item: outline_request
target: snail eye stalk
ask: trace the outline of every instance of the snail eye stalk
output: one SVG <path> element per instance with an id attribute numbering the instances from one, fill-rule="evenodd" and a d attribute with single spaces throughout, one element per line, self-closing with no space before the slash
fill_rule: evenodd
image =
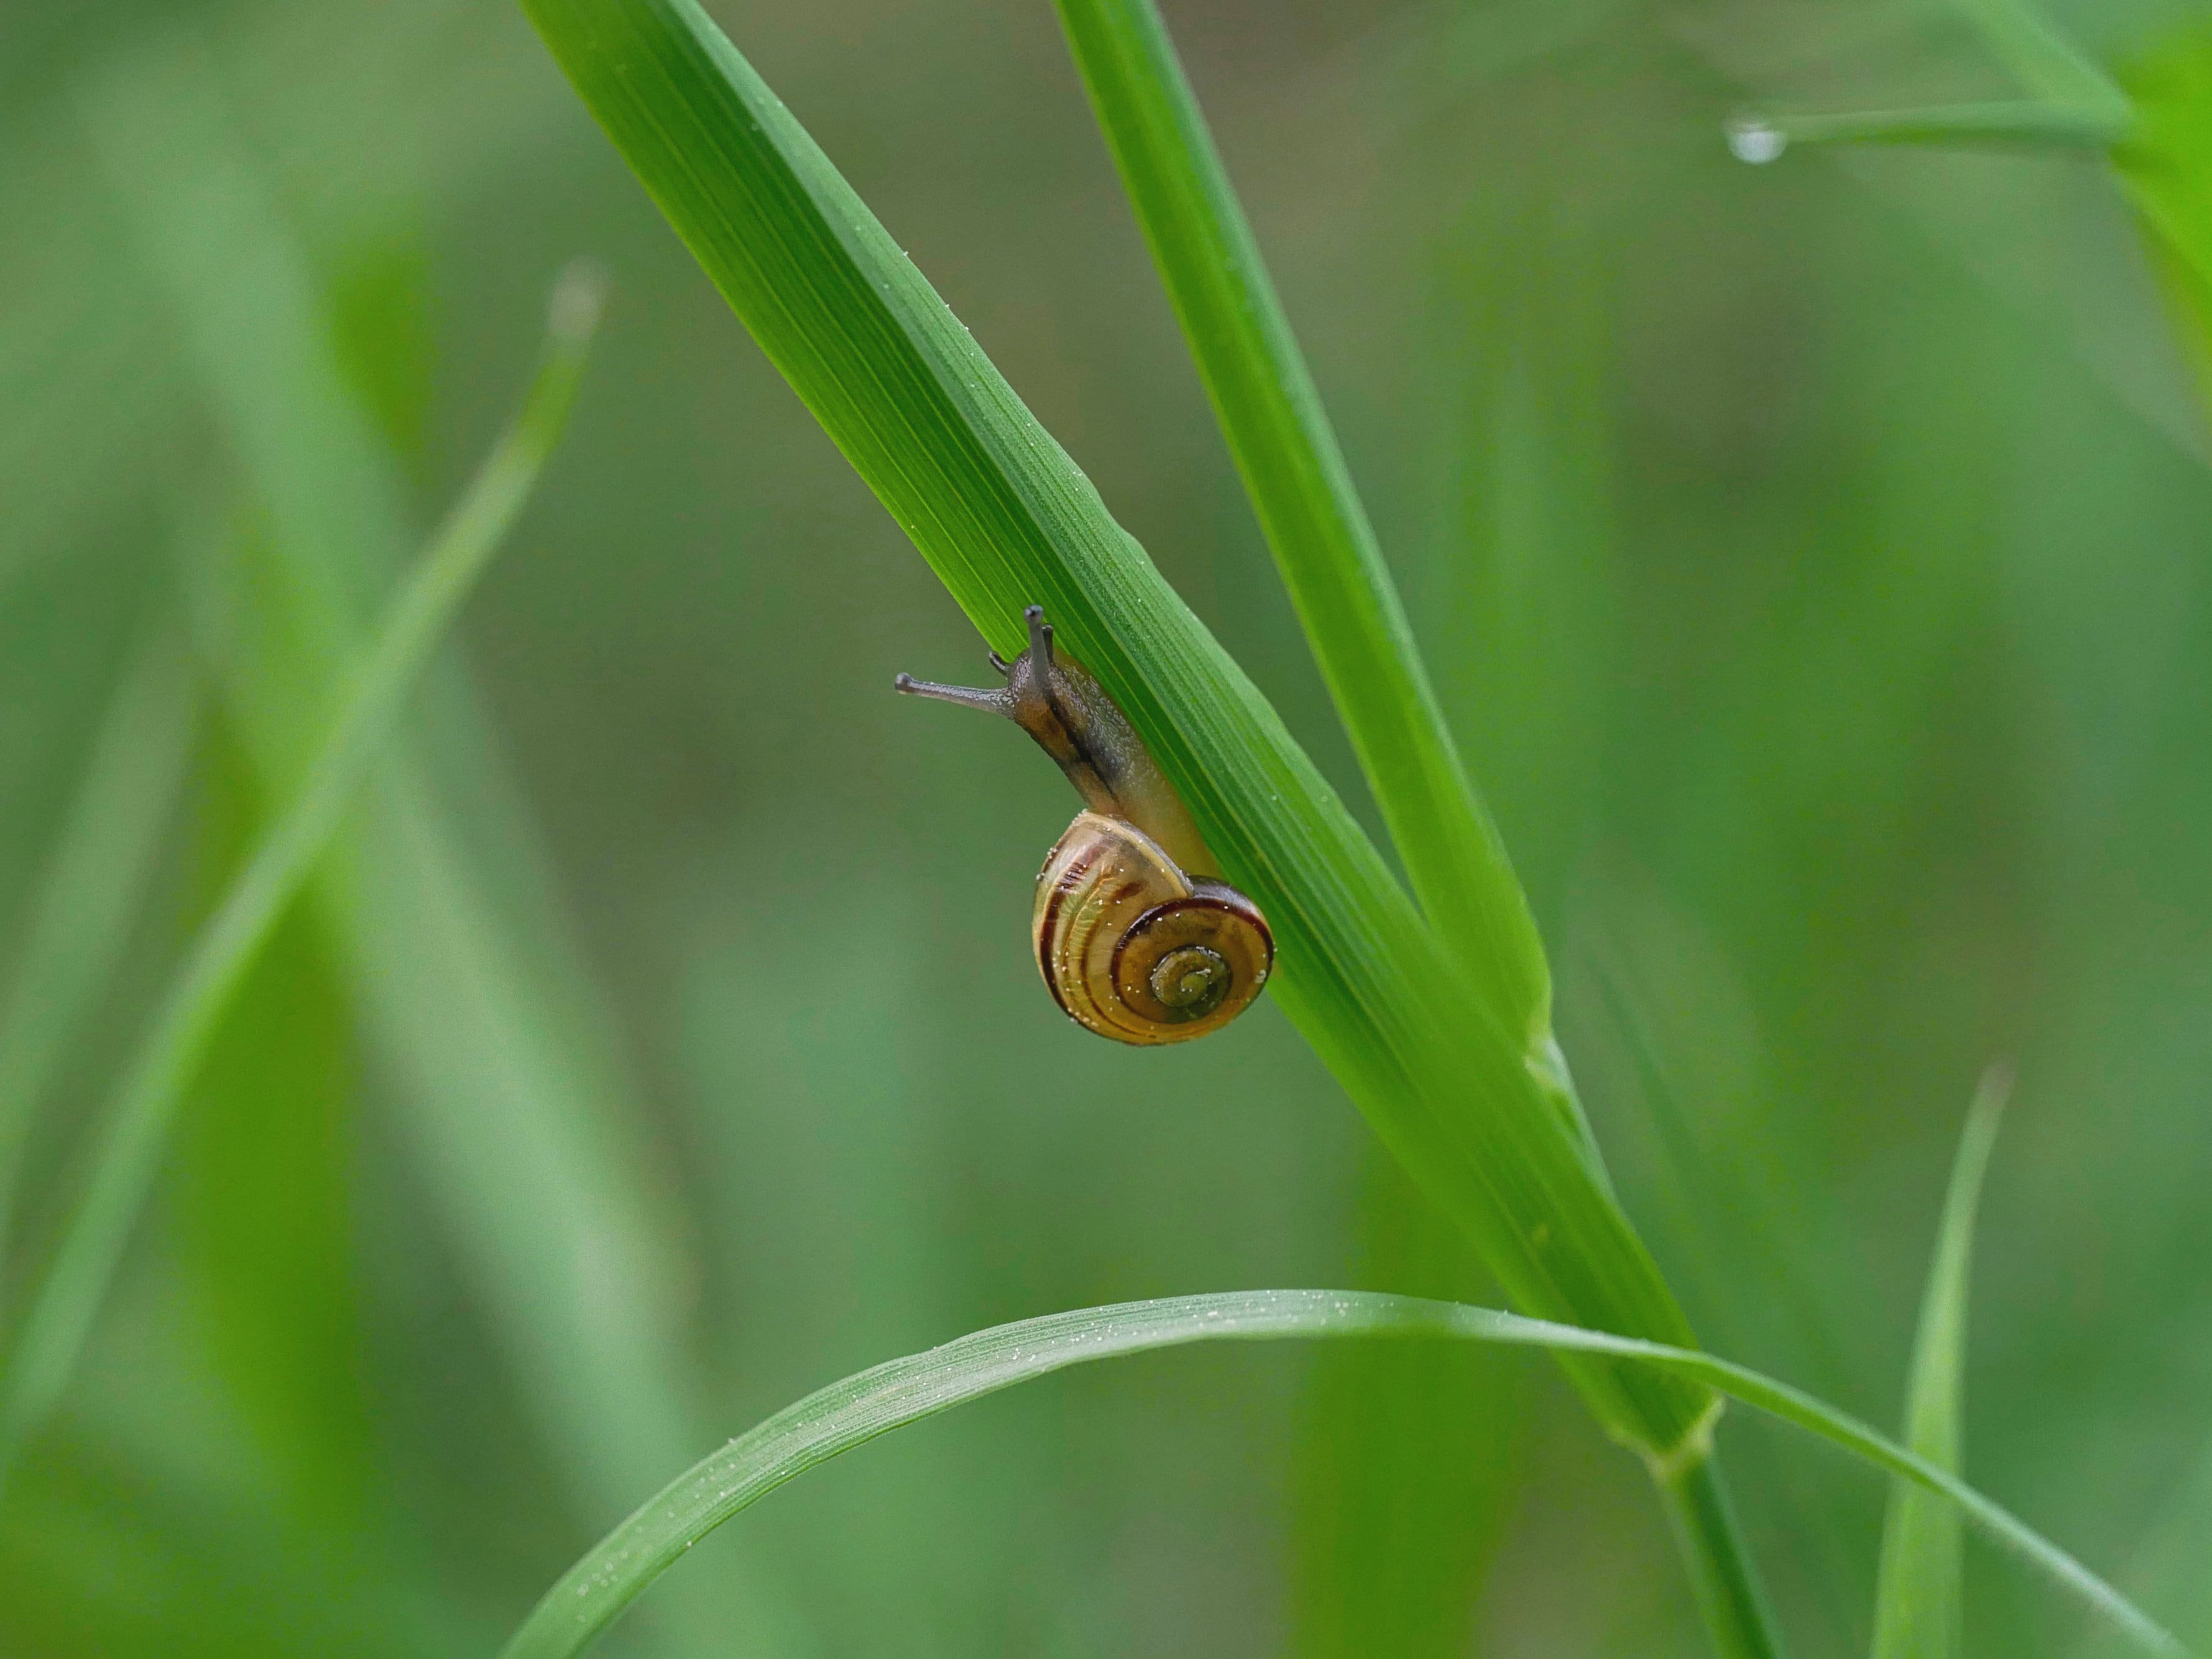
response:
<path id="1" fill-rule="evenodd" d="M 1011 714 L 1011 699 L 1004 689 L 969 688 L 921 680 L 902 672 L 895 678 L 894 689 L 902 693 L 1004 714 Z"/>

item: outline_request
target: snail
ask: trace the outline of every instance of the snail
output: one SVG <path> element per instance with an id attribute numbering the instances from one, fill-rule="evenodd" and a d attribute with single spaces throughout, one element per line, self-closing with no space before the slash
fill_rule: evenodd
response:
<path id="1" fill-rule="evenodd" d="M 1086 669 L 1054 649 L 1054 631 L 1035 605 L 1025 610 L 1030 646 L 1010 664 L 993 652 L 989 660 L 1007 682 L 1002 689 L 980 690 L 933 684 L 900 674 L 894 684 L 901 692 L 996 712 L 1019 724 L 1059 765 L 1086 803 L 1050 853 L 1037 878 L 1032 918 L 1033 941 L 1045 983 L 1064 1012 L 1091 1031 L 1129 1044 L 1152 1045 L 1190 1040 L 1224 1026 L 1259 996 L 1273 965 L 1273 945 L 1267 921 L 1251 900 L 1220 879 L 1192 817 L 1126 718 Z"/>

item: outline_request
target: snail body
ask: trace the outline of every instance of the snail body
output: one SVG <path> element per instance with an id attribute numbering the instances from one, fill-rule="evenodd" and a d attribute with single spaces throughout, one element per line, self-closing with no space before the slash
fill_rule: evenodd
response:
<path id="1" fill-rule="evenodd" d="M 1004 690 L 973 690 L 897 678 L 900 691 L 997 712 L 1020 724 L 1066 774 L 1086 803 L 1050 853 L 1037 879 L 1032 916 L 1032 943 L 1046 985 L 1064 1012 L 1091 1031 L 1128 1044 L 1157 1045 L 1193 1039 L 1226 1024 L 1259 996 L 1273 965 L 1273 945 L 1265 918 L 1250 900 L 1219 878 L 1191 816 L 1120 710 L 1086 669 L 1054 651 L 1052 630 L 1034 605 L 1026 613 L 1031 643 L 1012 663 L 991 659 L 1008 681 Z"/>

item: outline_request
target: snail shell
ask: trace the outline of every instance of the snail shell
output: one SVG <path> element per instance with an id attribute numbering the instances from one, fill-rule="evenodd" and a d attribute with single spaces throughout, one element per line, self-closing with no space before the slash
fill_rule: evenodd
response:
<path id="1" fill-rule="evenodd" d="M 1008 683 L 1003 689 L 979 690 L 896 678 L 901 691 L 1001 714 L 1018 722 L 1057 763 L 1087 803 L 1054 848 L 1038 878 L 1032 920 L 1036 954 L 1048 988 L 1063 1010 L 1088 1030 L 1124 1043 L 1153 1045 L 1190 1040 L 1224 1026 L 1261 994 L 1273 963 L 1273 943 L 1264 917 L 1249 899 L 1215 876 L 1211 857 L 1186 807 L 1118 708 L 1082 665 L 1054 653 L 1052 629 L 1035 605 L 1025 612 L 1030 646 L 1011 663 L 991 659 Z"/>
<path id="2" fill-rule="evenodd" d="M 1037 881 L 1031 928 L 1043 979 L 1063 1010 L 1088 1030 L 1127 1043 L 1152 1045 L 1194 1039 L 1227 1024 L 1260 994 L 1273 963 L 1273 937 L 1255 905 L 1226 884 L 1188 877 L 1152 838 L 1127 821 L 1087 811 L 1079 814 L 1048 859 Z"/>

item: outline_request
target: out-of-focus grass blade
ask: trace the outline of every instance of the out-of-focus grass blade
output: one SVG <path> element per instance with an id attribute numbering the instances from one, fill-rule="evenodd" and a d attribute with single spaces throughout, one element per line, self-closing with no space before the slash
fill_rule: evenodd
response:
<path id="1" fill-rule="evenodd" d="M 2011 1080 L 2008 1069 L 1995 1066 L 1984 1076 L 1972 1105 L 1952 1172 L 1919 1318 L 1905 1411 L 1905 1441 L 1914 1453 L 1935 1466 L 1955 1473 L 1960 1463 L 1963 1374 L 1966 1346 L 1973 1237 L 1979 1197 Z M 1957 1510 L 1917 1486 L 1901 1481 L 1893 1487 L 1884 1531 L 1872 1646 L 1873 1659 L 1955 1659 L 1963 1651 L 1963 1591 L 1960 1534 Z"/>
<path id="2" fill-rule="evenodd" d="M 556 292 L 547 354 L 522 411 L 403 587 L 295 798 L 276 822 L 191 948 L 128 1072 L 94 1152 L 88 1181 L 30 1306 L 0 1384 L 0 1475 L 61 1395 L 159 1166 L 176 1106 L 235 989 L 278 920 L 305 884 L 425 664 L 523 506 L 566 417 L 600 304 L 596 279 L 571 276 Z"/>
<path id="3" fill-rule="evenodd" d="M 1770 162 L 1791 144 L 1835 144 L 2108 149 L 2129 137 L 2136 121 L 2127 97 L 2107 76 L 2020 0 L 1960 0 L 1960 10 L 2030 98 L 2021 100 L 1832 112 L 1749 116 L 1730 124 L 1730 143 L 1740 160 Z"/>
<path id="4" fill-rule="evenodd" d="M 422 742 L 403 738 L 363 799 L 362 828 L 316 889 L 377 1060 L 389 1070 L 395 1125 L 516 1381 L 520 1407 L 560 1470 L 583 1525 L 594 1531 L 692 1456 L 705 1437 L 692 1414 L 690 1367 L 675 1301 L 684 1274 L 671 1195 L 642 1138 L 609 1012 L 583 966 L 532 821 L 465 676 L 431 670 Z M 189 33 L 167 33 L 106 67 L 79 100 L 137 244 L 178 321 L 189 365 L 263 517 L 267 537 L 232 541 L 187 562 L 195 626 L 264 791 L 281 800 L 295 789 L 313 718 L 332 706 L 397 567 L 416 540 L 402 472 L 340 364 L 310 263 L 280 205 L 281 191 L 246 141 L 209 48 Z M 737 1641 L 774 1651 L 803 1649 L 802 1628 L 773 1583 L 736 1564 L 668 1601 L 665 1635 L 702 1652 Z"/>
<path id="5" fill-rule="evenodd" d="M 2133 1553 L 2126 1576 L 2148 1605 L 2163 1610 L 2167 1623 L 2184 1640 L 2200 1650 L 2212 1644 L 2212 1573 L 2206 1571 L 2207 1559 L 2212 1558 L 2212 1437 L 2197 1443 L 2175 1492 Z M 2118 1659 L 2123 1648 L 2112 1632 L 2100 1629 L 2087 1632 L 2075 1650 L 2081 1659 Z"/>
<path id="6" fill-rule="evenodd" d="M 1650 1137 L 1651 1181 L 1644 1211 L 1656 1246 L 1679 1264 L 1674 1275 L 1709 1341 L 1724 1349 L 1763 1345 L 1772 1364 L 1820 1381 L 1831 1394 L 1851 1376 L 1833 1329 L 1832 1289 L 1822 1286 L 1811 1255 L 1818 1209 L 1734 1115 L 1701 1097 L 1702 1111 L 1689 1110 L 1634 988 L 1632 959 L 1610 942 L 1585 963 L 1635 1081 L 1636 1124 Z M 1762 1494 L 1771 1526 L 1778 1518 L 1792 1542 L 1786 1569 L 1797 1586 L 1818 1600 L 1797 1604 L 1799 1636 L 1814 1620 L 1856 1643 L 1863 1626 L 1865 1601 L 1857 1585 L 1856 1516 L 1840 1516 L 1821 1491 L 1797 1482 L 1768 1482 Z M 1671 955 L 1663 969 L 1680 981 L 1698 971 Z"/>
<path id="7" fill-rule="evenodd" d="M 2180 315 L 2187 350 L 2209 400 L 2212 400 L 2212 33 L 2198 23 L 2183 27 L 2158 49 L 2129 64 L 2117 83 L 2016 0 L 1965 0 L 1966 13 L 2012 72 L 2037 98 L 2031 101 L 1844 112 L 1760 112 L 1732 121 L 1728 137 L 1737 156 L 1754 163 L 1773 161 L 1792 145 L 1825 143 L 2014 145 L 2087 149 L 2106 153 L 2136 210 Z"/>
<path id="8" fill-rule="evenodd" d="M 9 965 L 12 978 L 0 1015 L 0 1251 L 6 1248 L 21 1156 L 38 1109 L 74 1031 L 122 954 L 185 775 L 197 718 L 197 694 L 183 644 L 165 625 L 138 647 L 115 692 L 35 896 L 21 950 Z"/>
<path id="9" fill-rule="evenodd" d="M 1729 127 L 1729 145 L 1740 160 L 1759 164 L 1778 160 L 1789 147 L 1821 145 L 2021 149 L 2072 149 L 2093 152 L 2109 148 L 2127 132 L 2127 125 L 2107 112 L 2039 101 L 2026 100 L 1853 111 L 1761 114 L 1738 118 Z"/>
<path id="10" fill-rule="evenodd" d="M 1960 9 L 2022 88 L 2054 104 L 2090 112 L 2100 111 L 2124 124 L 2128 113 L 2126 97 L 2105 72 L 2045 20 L 2027 0 L 1956 0 Z"/>
<path id="11" fill-rule="evenodd" d="M 2146 228 L 2147 237 L 2181 317 L 2191 356 L 2208 398 L 2212 398 L 2212 29 L 2200 24 L 2184 31 L 2127 67 L 2122 78 L 2137 113 L 2134 133 L 2113 152 L 2118 172 Z"/>
<path id="12" fill-rule="evenodd" d="M 1452 1344 L 1331 1344 L 1315 1356 L 1297 1444 L 1289 1654 L 1299 1659 L 1465 1659 L 1480 1600 L 1504 1535 L 1519 1443 L 1528 1425 L 1528 1367 L 1504 1357 Z M 1422 1195 L 1385 1150 L 1370 1139 L 1365 1152 L 1358 1218 L 1362 1281 L 1433 1296 L 1480 1291 L 1483 1279 L 1463 1237 Z"/>
<path id="13" fill-rule="evenodd" d="M 164 1659 L 301 1659 L 301 1656 L 346 1656 L 348 1659 L 478 1659 L 486 1647 L 478 1621 L 370 1549 L 332 1548 L 329 1534 L 276 1519 L 258 1505 L 228 1503 L 170 1465 L 163 1454 L 189 1467 L 193 1413 L 189 1407 L 161 1420 L 171 1445 L 149 1450 L 112 1423 L 87 1424 L 85 1435 L 58 1435 L 57 1456 L 27 1459 L 0 1510 L 0 1649 L 13 1656 L 162 1655 Z"/>
<path id="14" fill-rule="evenodd" d="M 1279 941 L 1279 1000 L 1417 1179 L 1471 1237 L 1511 1297 L 1533 1311 L 1686 1343 L 1692 1339 L 1655 1264 L 1587 1161 L 1562 1067 L 1510 1010 L 1492 1007 L 1434 937 L 1380 856 L 1265 700 L 1171 588 L 811 138 L 692 0 L 525 0 L 526 9 L 589 106 L 750 329 L 993 646 L 1018 650 L 1024 605 L 1040 602 L 1145 736 L 1189 805 L 1231 877 L 1264 907 Z M 1571 1373 L 1610 1432 L 1660 1459 L 1700 1456 L 1717 1400 L 1698 1386 L 1583 1357 L 1569 1358 Z"/>
<path id="15" fill-rule="evenodd" d="M 257 1455 L 237 1462 L 252 1472 L 255 1496 L 303 1536 L 374 1538 L 384 1454 L 364 1336 L 360 1176 L 365 1066 L 342 963 L 313 905 L 293 904 L 259 949 L 195 1067 L 161 1180 L 165 1242 L 173 1241 L 182 1303 L 192 1308 L 193 1358 Z M 224 724 L 210 735 L 197 805 L 210 896 L 220 896 L 272 813 L 233 732 Z M 97 1417 L 73 1423 L 80 1439 L 98 1439 Z"/>
<path id="16" fill-rule="evenodd" d="M 1549 986 L 1541 945 L 1505 853 L 1454 743 L 1395 587 L 1310 374 L 1176 52 L 1152 0 L 1056 0 L 1062 22 L 1096 114 L 1302 623 L 1425 914 L 1473 968 L 1482 993 L 1507 1023 L 1540 1042 L 1549 1031 Z"/>
<path id="17" fill-rule="evenodd" d="M 2074 1558 L 1952 1474 L 1819 1400 L 1747 1369 L 1705 1354 L 1458 1304 L 1367 1292 L 1287 1289 L 1201 1295 L 1077 1310 L 995 1327 L 849 1376 L 786 1408 L 696 1465 L 637 1510 L 552 1587 L 502 1652 L 502 1659 L 564 1659 L 584 1650 L 642 1590 L 708 1533 L 788 1480 L 877 1436 L 985 1395 L 1078 1364 L 1200 1341 L 1310 1337 L 1428 1337 L 1608 1354 L 1685 1376 L 1809 1431 L 1947 1501 L 2076 1598 L 2129 1632 L 2144 1650 L 2173 1656 L 2185 1652 L 2173 1638 Z"/>

